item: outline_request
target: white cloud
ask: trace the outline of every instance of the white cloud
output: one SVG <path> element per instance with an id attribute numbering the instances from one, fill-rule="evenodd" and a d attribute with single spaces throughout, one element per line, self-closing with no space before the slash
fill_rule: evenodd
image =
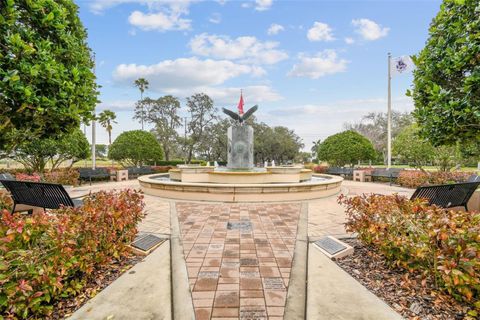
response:
<path id="1" fill-rule="evenodd" d="M 352 44 L 356 41 L 354 39 L 350 37 L 346 37 L 344 40 L 346 44 Z"/>
<path id="2" fill-rule="evenodd" d="M 247 107 L 249 107 L 262 102 L 270 102 L 282 100 L 284 98 L 270 87 L 265 85 L 256 85 L 258 86 L 234 87 L 199 87 L 190 89 L 191 93 L 185 90 L 178 91 L 185 94 L 185 96 L 193 94 L 195 92 L 203 92 L 210 96 L 214 100 L 215 104 L 220 104 L 236 106 L 238 102 L 240 90 L 243 89 L 243 97 Z"/>
<path id="3" fill-rule="evenodd" d="M 96 110 L 97 112 L 108 109 L 109 110 L 117 112 L 128 111 L 132 111 L 134 108 L 136 101 L 132 100 L 113 100 L 115 101 L 110 101 L 102 102 L 96 106 Z"/>
<path id="4" fill-rule="evenodd" d="M 205 33 L 203 33 L 194 37 L 189 44 L 193 53 L 199 55 L 224 59 L 240 60 L 242 62 L 247 63 L 270 64 L 274 64 L 288 58 L 288 54 L 284 51 L 276 49 L 279 43 L 270 41 L 262 42 L 256 38 L 251 36 L 244 36 L 232 39 L 227 36 L 210 35 Z"/>
<path id="5" fill-rule="evenodd" d="M 267 10 L 272 6 L 273 2 L 273 0 L 255 0 L 256 5 L 255 6 L 255 10 L 259 11 L 263 11 Z"/>
<path id="6" fill-rule="evenodd" d="M 227 80 L 243 75 L 259 76 L 265 74 L 265 70 L 258 67 L 244 65 L 225 60 L 201 60 L 197 58 L 181 58 L 174 60 L 166 60 L 153 65 L 122 64 L 116 67 L 113 76 L 114 81 L 118 83 L 131 85 L 135 79 L 142 77 L 149 81 L 151 90 L 159 92 L 164 92 L 168 89 L 189 88 L 203 86 L 214 86 L 223 84 Z"/>
<path id="7" fill-rule="evenodd" d="M 279 32 L 284 30 L 284 27 L 281 25 L 274 23 L 273 24 L 272 23 L 267 31 L 267 34 L 270 35 L 275 35 L 279 33 Z"/>
<path id="8" fill-rule="evenodd" d="M 247 2 L 243 3 L 241 5 L 242 8 L 250 8 L 251 6 L 251 4 Z"/>
<path id="9" fill-rule="evenodd" d="M 188 8 L 191 3 L 199 0 L 90 0 L 89 3 L 89 7 L 92 12 L 96 14 L 101 14 L 106 10 L 116 6 L 124 4 L 133 3 L 145 5 L 151 10 L 159 10 L 163 9 L 168 8 L 173 11 L 179 12 L 188 13 Z"/>
<path id="10" fill-rule="evenodd" d="M 219 13 L 212 13 L 212 14 L 209 19 L 209 22 L 216 24 L 220 23 L 221 21 L 221 14 Z"/>
<path id="11" fill-rule="evenodd" d="M 314 22 L 314 23 L 313 27 L 308 30 L 307 34 L 307 38 L 311 41 L 332 41 L 336 39 L 333 36 L 331 27 L 327 24 L 320 22 Z"/>
<path id="12" fill-rule="evenodd" d="M 146 31 L 156 30 L 156 31 L 179 30 L 185 30 L 190 29 L 191 25 L 191 20 L 181 18 L 180 13 L 174 13 L 166 14 L 162 12 L 154 13 L 143 13 L 139 11 L 135 11 L 130 14 L 128 19 L 129 23 L 134 26 Z"/>
<path id="13" fill-rule="evenodd" d="M 360 34 L 364 39 L 370 41 L 377 40 L 388 35 L 390 28 L 386 27 L 383 27 L 375 22 L 371 20 L 363 18 L 364 19 L 356 19 L 352 20 L 352 25 L 356 27 L 356 33 Z"/>
<path id="14" fill-rule="evenodd" d="M 299 63 L 294 65 L 292 69 L 288 74 L 288 76 L 301 77 L 307 77 L 313 79 L 317 79 L 321 77 L 326 75 L 333 74 L 345 71 L 347 66 L 348 60 L 338 58 L 337 54 L 335 50 L 324 50 L 312 56 L 310 56 L 303 54 L 299 54 Z"/>

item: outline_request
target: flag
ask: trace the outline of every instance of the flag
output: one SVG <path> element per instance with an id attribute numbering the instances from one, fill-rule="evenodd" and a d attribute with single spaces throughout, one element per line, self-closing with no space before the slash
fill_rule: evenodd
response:
<path id="1" fill-rule="evenodd" d="M 391 66 L 390 64 L 391 75 L 393 76 L 401 74 L 404 74 L 411 71 L 415 68 L 415 66 L 410 56 L 399 56 L 401 57 L 396 57 L 391 59 Z"/>
<path id="2" fill-rule="evenodd" d="M 239 99 L 238 107 L 238 111 L 239 115 L 243 115 L 244 114 L 243 107 L 244 106 L 243 95 L 241 91 L 240 101 Z"/>

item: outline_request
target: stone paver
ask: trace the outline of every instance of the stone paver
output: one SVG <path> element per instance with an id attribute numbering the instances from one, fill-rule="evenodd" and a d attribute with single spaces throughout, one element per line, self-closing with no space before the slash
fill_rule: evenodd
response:
<path id="1" fill-rule="evenodd" d="M 308 235 L 311 240 L 315 240 L 326 235 L 340 236 L 346 234 L 344 227 L 345 219 L 344 207 L 337 203 L 337 196 L 334 196 L 309 202 L 308 213 Z M 410 197 L 414 190 L 386 184 L 375 183 L 359 182 L 344 180 L 342 184 L 342 189 L 341 193 L 351 196 L 360 195 L 365 193 L 388 194 L 397 193 L 405 196 Z"/>
<path id="2" fill-rule="evenodd" d="M 217 319 L 230 317 L 244 319 L 264 319 L 277 317 L 282 318 L 285 306 L 300 211 L 301 204 L 219 204 L 177 203 L 176 208 L 179 219 L 184 252 L 195 311 L 196 319 Z"/>

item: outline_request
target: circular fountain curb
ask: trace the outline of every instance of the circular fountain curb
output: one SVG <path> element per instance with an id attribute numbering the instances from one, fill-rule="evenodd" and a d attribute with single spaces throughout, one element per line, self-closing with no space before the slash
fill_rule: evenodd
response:
<path id="1" fill-rule="evenodd" d="M 315 177 L 326 178 L 326 180 L 303 183 L 249 184 L 196 183 L 160 180 L 155 178 L 170 176 L 167 174 L 155 174 L 138 177 L 138 180 L 144 193 L 170 199 L 201 201 L 240 202 L 268 202 L 312 200 L 327 197 L 339 193 L 343 177 L 327 175 L 312 175 Z"/>

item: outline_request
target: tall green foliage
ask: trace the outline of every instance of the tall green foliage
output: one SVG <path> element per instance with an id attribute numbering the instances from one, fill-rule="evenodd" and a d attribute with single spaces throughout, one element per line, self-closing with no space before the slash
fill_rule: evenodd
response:
<path id="1" fill-rule="evenodd" d="M 131 165 L 136 166 L 144 164 L 148 162 L 152 163 L 163 159 L 163 152 L 162 148 L 156 139 L 153 134 L 140 130 L 135 130 L 131 131 L 126 131 L 119 135 L 112 144 L 108 153 L 108 157 L 113 160 L 119 161 L 124 165 Z"/>
<path id="2" fill-rule="evenodd" d="M 78 16 L 78 8 L 72 0 L 1 0 L 0 6 L 0 149 L 11 150 L 22 141 L 33 138 L 44 138 L 72 131 L 79 126 L 82 119 L 91 118 L 93 109 L 97 101 L 97 87 L 92 69 L 94 64 L 91 58 L 91 52 L 86 42 L 87 34 Z"/>
<path id="3" fill-rule="evenodd" d="M 21 163 L 28 169 L 36 172 L 43 173 L 48 163 L 50 163 L 52 171 L 66 161 L 70 161 L 70 168 L 76 162 L 88 158 L 90 154 L 90 149 L 88 140 L 79 128 L 70 133 L 65 134 L 58 138 L 36 139 L 20 144 L 13 156 L 15 160 Z"/>
<path id="4" fill-rule="evenodd" d="M 476 0 L 444 0 L 439 13 L 434 19 L 429 30 L 430 36 L 425 47 L 414 59 L 417 68 L 414 72 L 414 84 L 413 89 L 409 94 L 413 97 L 415 104 L 414 115 L 420 127 L 420 134 L 430 140 L 434 145 L 453 144 L 457 141 L 480 140 L 480 2 Z"/>
<path id="5" fill-rule="evenodd" d="M 318 149 L 318 159 L 322 161 L 326 161 L 331 165 L 335 166 L 354 165 L 359 161 L 372 160 L 375 158 L 375 151 L 372 144 L 368 139 L 356 132 L 351 130 L 349 130 L 330 136 L 321 143 Z"/>

